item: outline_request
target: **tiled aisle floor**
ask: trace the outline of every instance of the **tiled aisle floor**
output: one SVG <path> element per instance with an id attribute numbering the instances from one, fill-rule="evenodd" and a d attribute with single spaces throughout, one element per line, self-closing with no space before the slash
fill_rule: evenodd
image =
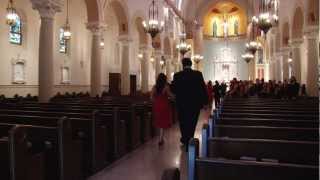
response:
<path id="1" fill-rule="evenodd" d="M 159 149 L 158 144 L 158 138 L 155 138 L 142 146 L 119 161 L 114 164 L 110 167 L 108 167 L 89 179 L 90 180 L 161 180 L 161 176 L 164 169 L 172 167 L 177 167 L 180 169 L 182 178 L 180 180 L 186 180 L 186 153 L 181 150 L 179 141 L 180 137 L 180 133 L 179 129 L 177 125 L 166 131 L 165 143 L 163 147 Z M 200 137 L 201 128 L 205 120 L 208 116 L 208 112 L 203 111 L 200 116 L 195 137 L 198 138 Z"/>

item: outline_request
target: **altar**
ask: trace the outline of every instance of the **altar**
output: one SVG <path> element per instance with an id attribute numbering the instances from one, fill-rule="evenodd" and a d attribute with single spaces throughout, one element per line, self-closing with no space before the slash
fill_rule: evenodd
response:
<path id="1" fill-rule="evenodd" d="M 215 81 L 217 81 L 216 80 L 220 82 L 225 81 L 223 82 L 228 82 L 234 78 L 238 78 L 238 61 L 236 57 L 231 55 L 233 55 L 231 48 L 230 48 L 226 46 L 226 47 L 221 48 L 220 52 L 211 60 L 212 62 L 212 67 L 214 70 L 212 79 Z"/>

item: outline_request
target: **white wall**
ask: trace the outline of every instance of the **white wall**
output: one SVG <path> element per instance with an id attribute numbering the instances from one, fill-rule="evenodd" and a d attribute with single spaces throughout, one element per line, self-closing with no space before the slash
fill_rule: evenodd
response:
<path id="1" fill-rule="evenodd" d="M 22 29 L 23 40 L 21 46 L 10 44 L 8 40 L 9 27 L 4 24 L 0 26 L 0 49 L 1 55 L 0 78 L 0 94 L 4 94 L 7 96 L 12 96 L 17 93 L 20 95 L 25 95 L 29 93 L 36 96 L 38 92 L 38 65 L 39 61 L 38 57 L 40 21 L 40 17 L 37 11 L 32 9 L 32 3 L 28 0 L 13 1 L 16 8 L 17 8 L 23 24 Z M 54 25 L 54 76 L 55 92 L 76 91 L 87 91 L 90 83 L 89 81 L 90 77 L 90 61 L 91 43 L 90 32 L 86 29 L 87 13 L 85 2 L 82 0 L 70 0 L 70 20 L 72 35 L 69 52 L 68 54 L 63 54 L 59 53 L 59 28 L 65 23 L 66 11 L 66 5 L 65 5 L 62 13 L 56 13 Z M 26 80 L 24 85 L 16 85 L 12 84 L 12 59 L 17 57 L 19 54 L 21 58 L 26 60 L 26 70 L 25 74 Z M 71 73 L 71 85 L 62 85 L 61 82 L 62 78 L 61 71 L 61 66 L 66 66 L 70 67 Z M 5 18 L 7 3 L 6 1 L 1 1 L 0 6 L 0 22 L 5 22 Z"/>
<path id="2" fill-rule="evenodd" d="M 204 40 L 204 77 L 206 81 L 211 80 L 216 80 L 215 77 L 214 71 L 213 58 L 219 54 L 220 54 L 221 50 L 221 48 L 225 47 L 226 43 L 222 41 L 208 40 Z M 248 66 L 246 62 L 241 58 L 241 53 L 242 55 L 245 50 L 245 45 L 246 39 L 241 39 L 243 40 L 232 40 L 228 41 L 228 47 L 230 47 L 232 51 L 232 57 L 235 57 L 238 61 L 238 74 L 237 78 L 243 80 L 247 80 L 248 78 Z"/>

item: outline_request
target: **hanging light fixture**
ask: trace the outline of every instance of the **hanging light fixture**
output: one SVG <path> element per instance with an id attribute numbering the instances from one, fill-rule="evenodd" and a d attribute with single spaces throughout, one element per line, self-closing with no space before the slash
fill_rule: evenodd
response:
<path id="1" fill-rule="evenodd" d="M 183 23 L 183 31 L 180 36 L 180 42 L 176 47 L 177 49 L 181 54 L 183 56 L 188 52 L 190 51 L 192 47 L 191 46 L 191 45 L 186 42 L 186 38 L 185 27 Z"/>
<path id="2" fill-rule="evenodd" d="M 259 16 L 254 18 L 255 22 L 260 30 L 263 31 L 265 35 L 266 35 L 271 28 L 278 23 L 278 18 L 279 20 L 278 13 L 279 1 L 277 0 L 260 0 L 259 9 Z"/>
<path id="3" fill-rule="evenodd" d="M 256 41 L 256 36 L 257 32 L 256 31 L 257 27 L 256 26 L 256 22 L 258 21 L 256 17 L 254 16 L 252 17 L 251 26 L 251 31 L 249 35 L 249 41 L 250 42 L 246 43 L 246 50 L 250 52 L 253 56 L 255 54 L 258 49 L 259 49 L 261 44 L 260 43 Z M 254 8 L 254 5 L 253 6 Z"/>
<path id="4" fill-rule="evenodd" d="M 246 53 L 242 55 L 242 58 L 248 63 L 255 58 L 254 57 L 254 56 L 251 52 L 247 51 L 246 52 Z"/>
<path id="5" fill-rule="evenodd" d="M 18 17 L 18 15 L 15 8 L 14 9 L 13 0 L 9 0 L 7 9 L 6 20 L 6 24 L 10 26 L 16 25 L 15 24 Z"/>
<path id="6" fill-rule="evenodd" d="M 193 61 L 197 64 L 198 64 L 205 58 L 201 55 L 197 54 L 192 57 Z"/>
<path id="7" fill-rule="evenodd" d="M 70 26 L 69 21 L 69 0 L 67 0 L 67 13 L 66 22 L 64 26 L 63 25 L 64 34 L 63 32 L 63 37 L 65 40 L 69 40 L 71 39 L 71 35 L 72 35 Z"/>
<path id="8" fill-rule="evenodd" d="M 149 17 L 149 18 L 147 22 L 145 21 L 142 22 L 144 29 L 146 33 L 149 33 L 153 40 L 159 33 L 160 33 L 163 31 L 164 25 L 164 21 L 160 21 L 159 16 L 159 10 L 157 5 L 155 1 L 156 0 L 152 0 L 152 2 L 149 7 L 149 13 L 148 11 Z"/>

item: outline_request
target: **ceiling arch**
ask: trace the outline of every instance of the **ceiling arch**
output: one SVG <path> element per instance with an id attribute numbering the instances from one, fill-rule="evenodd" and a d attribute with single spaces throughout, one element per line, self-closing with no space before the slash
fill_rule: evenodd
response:
<path id="1" fill-rule="evenodd" d="M 101 11 L 100 7 L 102 7 L 99 3 L 99 1 L 97 0 L 85 0 L 86 6 L 87 6 L 87 10 L 88 22 L 97 22 L 101 21 L 103 16 L 101 14 L 102 11 Z"/>
<path id="2" fill-rule="evenodd" d="M 135 20 L 135 25 L 137 29 L 137 31 L 139 35 L 139 44 L 142 45 L 147 45 L 148 43 L 148 37 L 144 30 L 143 25 L 142 26 L 143 19 L 141 17 L 137 17 Z"/>
<path id="3" fill-rule="evenodd" d="M 303 31 L 304 19 L 304 15 L 303 11 L 301 7 L 297 7 L 294 13 L 292 27 L 292 38 L 302 38 L 303 36 Z"/>

